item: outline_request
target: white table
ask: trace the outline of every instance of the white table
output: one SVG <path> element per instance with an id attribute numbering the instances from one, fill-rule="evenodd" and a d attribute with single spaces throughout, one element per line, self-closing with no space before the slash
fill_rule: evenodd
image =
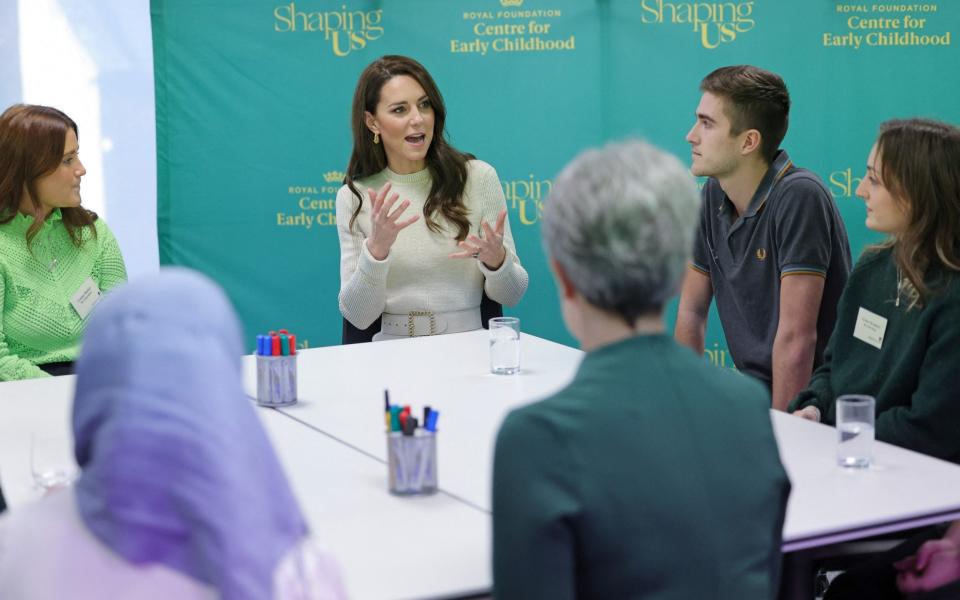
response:
<path id="1" fill-rule="evenodd" d="M 438 456 L 440 464 L 439 487 L 489 512 L 493 445 L 499 424 L 510 409 L 549 395 L 568 382 L 582 357 L 580 351 L 529 335 L 522 336 L 522 373 L 517 376 L 489 375 L 486 331 L 478 331 L 446 336 L 318 349 L 301 353 L 299 364 L 299 404 L 279 410 L 383 461 L 387 457 L 383 435 L 383 388 L 390 388 L 393 403 L 410 404 L 417 410 L 427 403 L 441 411 Z M 960 466 L 884 443 L 875 444 L 876 466 L 863 472 L 835 467 L 836 429 L 771 410 L 781 458 L 793 484 L 784 531 L 783 551 L 790 552 L 960 518 Z M 255 391 L 252 356 L 247 358 L 245 384 L 251 395 Z"/>
<path id="2" fill-rule="evenodd" d="M 328 543 L 340 560 L 350 592 L 356 598 L 414 598 L 465 595 L 489 589 L 491 536 L 489 512 L 493 444 L 499 424 L 508 410 L 551 394 L 569 381 L 583 355 L 579 351 L 528 335 L 522 335 L 522 373 L 517 376 L 489 375 L 486 331 L 437 337 L 316 349 L 299 353 L 299 404 L 277 411 L 263 408 L 259 411 L 309 521 L 320 539 Z M 960 467 L 882 443 L 875 446 L 876 467 L 866 471 L 844 471 L 834 465 L 835 429 L 779 413 L 771 414 L 782 460 L 793 484 L 784 530 L 783 550 L 790 559 L 786 576 L 804 572 L 804 559 L 811 551 L 840 542 L 960 518 Z M 0 384 L 0 471 L 11 506 L 29 499 L 29 436 L 32 431 L 69 435 L 67 418 L 74 377 Z M 442 493 L 426 498 L 395 498 L 386 492 L 383 388 L 390 388 L 392 402 L 413 405 L 418 414 L 425 403 L 441 411 L 438 442 L 439 482 Z M 253 393 L 253 357 L 245 357 L 245 388 Z"/>
<path id="3" fill-rule="evenodd" d="M 446 597 L 481 592 L 490 588 L 491 531 L 488 514 L 443 493 L 427 497 L 399 498 L 386 492 L 386 467 L 377 460 L 356 451 L 271 409 L 256 409 L 282 463 L 312 531 L 337 557 L 351 599 Z M 33 435 L 70 437 L 69 417 L 75 377 L 69 376 L 0 384 L 0 468 L 5 496 L 13 510 L 36 497 L 30 471 L 30 440 Z"/>
<path id="4" fill-rule="evenodd" d="M 960 466 L 884 443 L 874 443 L 873 450 L 875 465 L 866 470 L 848 470 L 836 466 L 837 433 L 834 428 L 773 411 L 772 418 L 782 461 L 793 484 L 788 504 L 782 546 L 785 555 L 781 599 L 808 600 L 813 597 L 815 559 L 848 554 L 842 543 L 944 522 L 960 518 Z"/>
<path id="5" fill-rule="evenodd" d="M 492 453 L 498 427 L 508 410 L 548 395 L 568 382 L 582 357 L 582 352 L 528 335 L 522 336 L 522 373 L 516 377 L 488 374 L 487 332 L 479 331 L 431 338 L 320 349 L 303 353 L 299 363 L 301 404 L 280 410 L 379 460 L 385 460 L 382 419 L 384 387 L 390 389 L 393 403 L 410 404 L 419 411 L 425 403 L 441 411 L 438 454 L 440 467 L 440 488 L 489 513 L 491 507 Z M 771 410 L 771 416 L 783 463 L 793 483 L 783 535 L 785 597 L 812 598 L 812 575 L 808 572 L 814 552 L 826 552 L 838 543 L 960 518 L 960 467 L 887 444 L 876 444 L 876 467 L 866 471 L 846 471 L 835 466 L 836 430 Z M 254 394 L 252 358 L 247 361 L 246 388 Z"/>
<path id="6" fill-rule="evenodd" d="M 12 508 L 36 498 L 31 471 L 30 449 L 32 436 L 47 438 L 57 437 L 72 439 L 70 420 L 71 404 L 75 382 L 74 375 L 41 379 L 0 383 L 0 479 L 7 502 Z"/>
<path id="7" fill-rule="evenodd" d="M 260 415 L 287 473 L 295 493 L 316 537 L 329 547 L 338 559 L 350 599 L 396 598 L 438 598 L 484 592 L 490 588 L 491 524 L 488 515 L 443 493 L 425 497 L 401 498 L 387 493 L 386 466 L 271 409 L 259 409 Z"/>
<path id="8" fill-rule="evenodd" d="M 521 334 L 521 372 L 517 375 L 494 375 L 489 372 L 488 331 L 479 331 L 415 339 L 324 348 L 301 352 L 298 361 L 298 404 L 278 410 L 382 461 L 386 461 L 384 410 L 384 390 L 389 388 L 392 404 L 409 404 L 419 420 L 424 404 L 440 411 L 438 426 L 438 480 L 440 488 L 488 512 L 491 508 L 491 468 L 496 432 L 509 409 L 543 398 L 568 384 L 584 354 L 578 350 L 533 336 Z M 256 394 L 254 357 L 245 357 L 245 388 L 252 397 Z"/>
<path id="9" fill-rule="evenodd" d="M 960 518 L 960 466 L 884 443 L 875 443 L 873 448 L 875 465 L 865 470 L 849 470 L 836 467 L 837 431 L 832 427 L 812 422 L 774 411 L 773 422 L 782 461 L 793 484 L 784 529 L 783 552 L 790 552 L 943 522 Z"/>

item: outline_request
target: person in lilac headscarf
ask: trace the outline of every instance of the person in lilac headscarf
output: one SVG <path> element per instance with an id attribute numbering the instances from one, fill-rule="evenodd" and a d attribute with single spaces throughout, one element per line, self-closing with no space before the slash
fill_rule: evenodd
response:
<path id="1" fill-rule="evenodd" d="M 344 597 L 335 564 L 309 539 L 307 527 L 269 441 L 240 382 L 241 333 L 235 314 L 225 294 L 204 276 L 182 269 L 170 269 L 117 290 L 104 300 L 90 321 L 78 365 L 73 417 L 76 460 L 83 473 L 70 491 L 55 493 L 10 517 L 0 528 L 0 589 L 16 598 L 81 597 L 267 599 Z"/>

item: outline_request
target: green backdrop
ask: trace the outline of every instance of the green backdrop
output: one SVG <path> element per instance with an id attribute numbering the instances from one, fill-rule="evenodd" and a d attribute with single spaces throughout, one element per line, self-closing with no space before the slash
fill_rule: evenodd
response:
<path id="1" fill-rule="evenodd" d="M 341 323 L 337 302 L 339 272 L 334 200 L 350 152 L 349 113 L 353 89 L 360 71 L 379 55 L 399 53 L 417 58 L 431 71 L 447 101 L 449 135 L 456 146 L 494 164 L 503 183 L 520 258 L 530 274 L 530 288 L 519 306 L 506 312 L 521 316 L 525 332 L 573 344 L 562 323 L 553 285 L 540 244 L 539 217 L 553 177 L 581 148 L 628 136 L 640 136 L 689 160 L 685 134 L 693 123 L 700 78 L 720 65 L 751 63 L 782 74 L 792 95 L 791 127 L 783 144 L 796 164 L 815 170 L 827 183 L 846 222 L 854 255 L 878 238 L 865 229 L 863 204 L 853 194 L 880 122 L 891 117 L 924 116 L 960 122 L 960 62 L 952 31 L 960 22 L 960 2 L 890 2 L 781 1 L 673 2 L 662 0 L 298 0 L 290 3 L 253 0 L 152 0 L 156 88 L 158 171 L 158 227 L 161 263 L 186 265 L 207 273 L 223 285 L 239 311 L 249 337 L 282 326 L 298 333 L 302 345 L 339 344 Z M 732 367 L 715 311 L 708 327 L 707 352 L 714 363 Z M 675 306 L 667 311 L 671 328 Z"/>

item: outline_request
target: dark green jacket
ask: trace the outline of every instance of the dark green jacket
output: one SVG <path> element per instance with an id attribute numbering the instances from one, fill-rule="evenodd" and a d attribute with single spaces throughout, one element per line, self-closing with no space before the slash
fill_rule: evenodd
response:
<path id="1" fill-rule="evenodd" d="M 789 487 L 772 431 L 767 390 L 747 376 L 715 368 L 665 335 L 636 337 L 595 350 L 585 357 L 572 383 L 553 397 L 509 413 L 500 430 L 496 447 L 493 496 L 495 597 L 508 599 L 635 598 L 663 600 L 773 598 L 777 593 L 782 529 Z"/>
<path id="2" fill-rule="evenodd" d="M 818 406 L 824 423 L 835 424 L 835 397 L 844 394 L 868 394 L 876 398 L 876 436 L 879 440 L 950 461 L 960 462 L 960 277 L 955 273 L 927 278 L 935 292 L 923 308 L 908 308 L 909 300 L 904 298 L 896 305 L 898 277 L 891 249 L 864 255 L 852 272 L 839 304 L 837 324 L 826 351 L 824 364 L 815 371 L 809 385 L 790 405 L 791 411 L 811 405 Z M 888 320 L 880 350 L 853 336 L 861 306 Z"/>

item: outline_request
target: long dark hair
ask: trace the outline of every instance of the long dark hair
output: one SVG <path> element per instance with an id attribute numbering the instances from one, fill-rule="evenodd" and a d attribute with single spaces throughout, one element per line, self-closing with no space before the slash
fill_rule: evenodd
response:
<path id="1" fill-rule="evenodd" d="M 63 159 L 67 131 L 72 129 L 78 136 L 78 127 L 70 117 L 55 108 L 36 105 L 17 104 L 10 107 L 0 115 L 0 225 L 10 222 L 19 211 L 24 192 L 28 193 L 34 212 L 35 221 L 26 232 L 28 247 L 43 224 L 36 185 L 39 179 L 57 169 Z M 84 243 L 83 228 L 87 227 L 95 238 L 96 234 L 94 223 L 98 216 L 93 212 L 80 206 L 61 208 L 61 216 L 73 243 L 79 247 Z"/>
<path id="2" fill-rule="evenodd" d="M 879 246 L 893 248 L 895 262 L 917 293 L 914 303 L 922 306 L 931 293 L 927 276 L 931 270 L 960 271 L 960 128 L 934 120 L 916 118 L 903 120 L 890 120 L 881 124 L 876 153 L 880 178 L 895 200 L 908 208 L 909 222 L 905 230 Z"/>
<path id="3" fill-rule="evenodd" d="M 457 229 L 456 240 L 463 241 L 469 233 L 469 212 L 462 199 L 467 177 L 466 163 L 473 156 L 460 152 L 447 142 L 445 135 L 445 106 L 439 90 L 427 70 L 416 60 L 405 56 L 387 55 L 376 60 L 364 69 L 357 84 L 352 105 L 351 125 L 354 143 L 344 182 L 359 201 L 351 217 L 349 225 L 351 230 L 365 200 L 354 184 L 355 181 L 378 173 L 387 167 L 387 158 L 382 145 L 373 143 L 373 137 L 365 122 L 365 111 L 375 115 L 383 85 L 393 77 L 405 75 L 417 81 L 424 90 L 434 110 L 434 124 L 433 139 L 426 156 L 426 164 L 432 179 L 431 188 L 423 209 L 426 224 L 431 231 L 440 232 L 444 229 L 434 218 L 438 212 Z"/>

